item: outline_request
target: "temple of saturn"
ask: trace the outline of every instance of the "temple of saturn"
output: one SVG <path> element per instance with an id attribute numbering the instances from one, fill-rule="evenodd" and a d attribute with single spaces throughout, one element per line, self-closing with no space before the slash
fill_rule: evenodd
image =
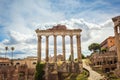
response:
<path id="1" fill-rule="evenodd" d="M 46 60 L 45 58 L 46 62 L 46 67 L 45 72 L 50 72 L 49 69 L 50 68 L 52 64 L 49 63 L 49 37 L 52 36 L 54 37 L 54 41 L 53 39 L 54 43 L 54 62 L 53 66 L 54 68 L 53 70 L 65 72 L 80 72 L 78 73 L 82 72 L 82 64 L 81 49 L 81 38 L 80 40 L 81 35 L 80 34 L 82 30 L 80 29 L 67 29 L 65 25 L 59 25 L 55 26 L 52 26 L 54 27 L 46 30 L 41 30 L 37 29 L 36 31 L 38 39 L 38 48 L 37 50 L 38 62 L 41 62 L 42 46 L 41 45 L 42 36 L 45 36 L 46 38 Z M 62 66 L 61 64 L 61 69 L 59 68 L 58 70 L 57 63 L 57 57 L 56 59 L 57 55 L 57 36 L 62 36 L 62 51 L 64 60 Z M 65 40 L 65 36 L 69 36 L 70 38 L 70 48 L 71 60 L 68 64 L 66 61 L 66 57 L 65 54 L 66 56 Z M 75 62 L 74 60 L 74 56 L 73 41 L 73 36 L 76 36 L 76 40 L 77 52 L 77 60 L 79 61 Z M 45 74 L 47 75 L 50 73 Z M 46 80 L 48 80 L 47 78 Z"/>
<path id="2" fill-rule="evenodd" d="M 112 19 L 114 23 L 114 27 L 115 39 L 115 44 L 117 48 L 117 55 L 118 59 L 117 66 L 116 74 L 118 74 L 120 78 L 120 16 L 119 16 L 112 18 Z"/>

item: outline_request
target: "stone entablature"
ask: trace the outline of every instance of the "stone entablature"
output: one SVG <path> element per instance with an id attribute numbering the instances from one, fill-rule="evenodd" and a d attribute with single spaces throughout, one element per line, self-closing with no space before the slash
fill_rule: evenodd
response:
<path id="1" fill-rule="evenodd" d="M 37 29 L 36 31 L 37 35 L 42 36 L 54 36 L 55 35 L 60 36 L 58 35 L 63 36 L 70 35 L 74 36 L 72 35 L 80 35 L 80 32 L 83 30 L 79 29 L 72 29 L 74 30 L 67 29 L 63 30 L 65 29 L 52 29 L 48 30 L 50 29 L 46 30 L 41 30 Z"/>
<path id="2" fill-rule="evenodd" d="M 112 19 L 114 23 L 115 27 L 120 26 L 120 16 L 119 16 L 112 18 Z"/>

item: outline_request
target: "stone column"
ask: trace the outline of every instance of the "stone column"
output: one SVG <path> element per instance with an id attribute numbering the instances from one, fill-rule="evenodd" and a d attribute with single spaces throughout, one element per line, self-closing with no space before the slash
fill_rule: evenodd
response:
<path id="1" fill-rule="evenodd" d="M 38 59 L 37 60 L 38 63 L 41 62 L 41 38 L 42 40 L 41 36 L 38 36 L 38 44 L 37 55 Z"/>
<path id="2" fill-rule="evenodd" d="M 66 60 L 65 51 L 65 35 L 63 35 L 62 38 L 62 44 L 63 48 L 62 46 L 63 50 L 63 56 L 64 62 Z"/>
<path id="3" fill-rule="evenodd" d="M 119 41 L 120 35 L 119 37 L 120 33 L 117 31 L 119 30 L 119 26 L 115 26 L 114 28 L 115 38 L 115 44 L 117 48 L 117 55 L 118 57 L 117 68 L 120 69 L 120 39 Z"/>
<path id="4" fill-rule="evenodd" d="M 57 36 L 55 34 L 54 36 L 54 62 L 58 61 L 57 60 L 57 44 L 56 40 Z"/>
<path id="5" fill-rule="evenodd" d="M 73 48 L 73 35 L 70 35 L 70 39 L 71 51 L 71 60 L 74 61 L 74 57 Z"/>
<path id="6" fill-rule="evenodd" d="M 49 36 L 46 36 L 46 62 L 50 61 L 49 60 Z"/>
<path id="7" fill-rule="evenodd" d="M 81 42 L 80 35 L 78 35 L 76 36 L 77 40 L 77 51 L 78 61 L 80 61 L 80 63 L 82 59 L 81 54 Z"/>

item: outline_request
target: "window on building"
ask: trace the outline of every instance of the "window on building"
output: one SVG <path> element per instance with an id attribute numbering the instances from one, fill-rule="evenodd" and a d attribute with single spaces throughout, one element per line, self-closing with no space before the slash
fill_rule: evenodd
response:
<path id="1" fill-rule="evenodd" d="M 37 62 L 33 62 L 34 66 L 36 63 Z"/>
<path id="2" fill-rule="evenodd" d="M 16 65 L 20 65 L 19 61 L 18 63 L 17 61 Z"/>
<path id="3" fill-rule="evenodd" d="M 97 62 L 97 65 L 99 65 L 99 62 Z"/>
<path id="4" fill-rule="evenodd" d="M 110 64 L 112 64 L 112 61 L 110 61 Z"/>
<path id="5" fill-rule="evenodd" d="M 115 57 L 114 59 L 114 63 L 117 63 L 117 59 Z"/>

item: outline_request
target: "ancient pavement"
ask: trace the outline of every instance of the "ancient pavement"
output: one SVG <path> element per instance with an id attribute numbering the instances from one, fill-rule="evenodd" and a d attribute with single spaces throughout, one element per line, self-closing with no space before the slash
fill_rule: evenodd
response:
<path id="1" fill-rule="evenodd" d="M 98 80 L 103 79 L 104 76 L 100 76 L 102 75 L 96 72 L 97 71 L 92 70 L 90 66 L 86 64 L 86 60 L 84 58 L 83 63 L 83 67 L 87 69 L 90 73 L 90 75 L 88 79 L 89 80 Z"/>

